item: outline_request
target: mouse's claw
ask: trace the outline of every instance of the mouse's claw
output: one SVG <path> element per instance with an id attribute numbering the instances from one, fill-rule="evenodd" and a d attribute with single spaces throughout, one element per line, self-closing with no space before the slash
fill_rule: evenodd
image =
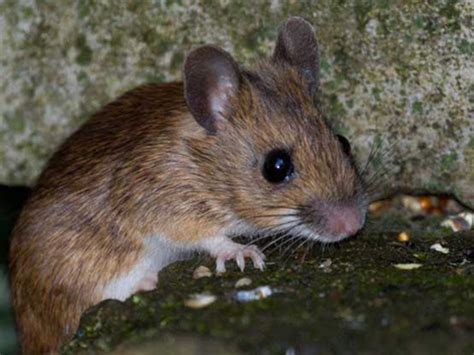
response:
<path id="1" fill-rule="evenodd" d="M 217 274 L 221 274 L 226 272 L 225 263 L 225 258 L 221 256 L 218 256 L 216 259 L 216 272 Z"/>
<path id="2" fill-rule="evenodd" d="M 237 265 L 241 271 L 245 271 L 245 258 L 250 258 L 255 268 L 263 271 L 265 263 L 264 264 L 265 255 L 254 245 L 245 246 L 234 242 L 226 238 L 218 243 L 209 245 L 211 247 L 206 248 L 216 257 L 216 272 L 219 274 L 226 272 L 225 262 L 234 258 L 237 264 Z"/>
<path id="3" fill-rule="evenodd" d="M 250 258 L 251 258 L 252 261 L 255 268 L 260 270 L 263 271 L 264 269 L 265 264 L 264 259 L 265 261 L 265 255 L 254 245 L 249 245 L 251 246 L 246 246 L 244 250 L 244 255 Z"/>
<path id="4" fill-rule="evenodd" d="M 235 258 L 238 266 L 241 271 L 243 272 L 245 268 L 245 262 L 244 255 L 242 251 L 237 252 L 237 253 Z"/>

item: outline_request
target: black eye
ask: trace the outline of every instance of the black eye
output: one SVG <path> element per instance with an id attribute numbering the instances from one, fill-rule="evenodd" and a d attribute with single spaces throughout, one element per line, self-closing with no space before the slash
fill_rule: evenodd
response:
<path id="1" fill-rule="evenodd" d="M 337 135 L 337 137 L 339 141 L 342 146 L 342 148 L 345 154 L 350 155 L 351 153 L 351 147 L 349 141 L 345 137 L 341 135 Z"/>
<path id="2" fill-rule="evenodd" d="M 277 149 L 279 150 L 274 150 L 267 154 L 263 168 L 263 175 L 266 180 L 272 183 L 281 183 L 286 181 L 293 175 L 294 169 L 291 158 L 290 154 L 285 150 Z"/>

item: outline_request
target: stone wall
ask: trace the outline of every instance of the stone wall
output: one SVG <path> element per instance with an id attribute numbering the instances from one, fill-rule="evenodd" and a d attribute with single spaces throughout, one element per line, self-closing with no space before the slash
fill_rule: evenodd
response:
<path id="1" fill-rule="evenodd" d="M 194 46 L 206 43 L 215 43 L 232 52 L 239 61 L 247 65 L 271 51 L 279 24 L 290 15 L 301 15 L 314 24 L 320 43 L 322 59 L 322 103 L 329 118 L 350 138 L 362 162 L 374 144 L 380 144 L 388 153 L 382 164 L 387 171 L 389 188 L 408 191 L 453 192 L 465 203 L 474 206 L 474 60 L 474 5 L 472 1 L 391 1 L 387 0 L 315 1 L 136 1 L 5 1 L 0 6 L 0 184 L 32 184 L 54 149 L 94 111 L 121 93 L 143 83 L 179 79 L 184 53 Z"/>

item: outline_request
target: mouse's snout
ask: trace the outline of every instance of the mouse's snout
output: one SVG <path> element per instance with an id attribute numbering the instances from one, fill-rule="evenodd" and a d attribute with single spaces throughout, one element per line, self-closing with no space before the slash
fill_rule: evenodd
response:
<path id="1" fill-rule="evenodd" d="M 311 224 L 317 235 L 316 239 L 326 242 L 336 242 L 355 234 L 362 228 L 365 222 L 366 212 L 364 201 L 359 201 L 356 199 L 352 201 L 331 201 L 319 199 L 314 199 L 309 206 L 309 210 L 307 216 L 311 216 Z"/>
<path id="2" fill-rule="evenodd" d="M 364 217 L 360 210 L 357 206 L 335 206 L 325 210 L 324 215 L 325 225 L 327 233 L 333 236 L 342 237 L 347 237 L 355 234 L 363 227 Z"/>
<path id="3" fill-rule="evenodd" d="M 315 205 L 315 211 L 319 221 L 319 228 L 323 233 L 323 239 L 327 242 L 337 241 L 356 234 L 363 226 L 365 221 L 365 209 L 360 207 L 357 203 L 349 202 L 322 202 L 320 199 Z"/>

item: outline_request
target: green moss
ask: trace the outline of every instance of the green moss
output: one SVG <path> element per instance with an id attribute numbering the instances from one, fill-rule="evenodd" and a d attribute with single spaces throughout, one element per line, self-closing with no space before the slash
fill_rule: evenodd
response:
<path id="1" fill-rule="evenodd" d="M 93 1 L 89 0 L 81 0 L 77 1 L 77 10 L 79 18 L 85 19 L 83 18 L 85 18 L 90 14 L 91 8 L 93 5 Z"/>
<path id="2" fill-rule="evenodd" d="M 181 52 L 179 52 L 174 54 L 172 59 L 171 62 L 171 68 L 178 70 L 181 68 L 184 58 L 184 54 Z"/>
<path id="3" fill-rule="evenodd" d="M 89 78 L 88 77 L 86 72 L 82 71 L 78 74 L 78 81 L 83 83 L 87 82 Z"/>
<path id="4" fill-rule="evenodd" d="M 76 62 L 81 65 L 85 66 L 89 64 L 92 60 L 93 53 L 92 50 L 87 43 L 87 40 L 84 34 L 81 34 L 76 38 L 75 45 L 78 51 L 78 53 L 76 57 Z"/>
<path id="5" fill-rule="evenodd" d="M 448 20 L 449 28 L 450 28 L 455 31 L 460 29 L 460 24 L 458 20 L 460 16 L 460 12 L 459 9 L 455 6 L 459 4 L 459 0 L 449 0 L 444 2 L 439 2 L 445 6 L 440 7 L 439 14 L 444 17 Z"/>
<path id="6" fill-rule="evenodd" d="M 329 116 L 333 118 L 335 122 L 337 122 L 341 119 L 339 118 L 344 116 L 346 111 L 344 105 L 340 102 L 338 97 L 336 97 L 338 96 L 334 94 L 330 96 L 329 107 Z"/>
<path id="7" fill-rule="evenodd" d="M 383 91 L 382 89 L 375 87 L 373 88 L 372 89 L 372 94 L 374 98 L 378 101 L 380 100 L 380 95 Z"/>
<path id="8" fill-rule="evenodd" d="M 371 11 L 373 5 L 373 1 L 369 0 L 358 0 L 354 2 L 354 9 L 355 17 L 357 22 L 357 26 L 360 31 L 364 31 L 366 25 L 370 19 L 370 9 Z"/>
<path id="9" fill-rule="evenodd" d="M 423 112 L 423 106 L 422 102 L 418 101 L 415 101 L 412 105 L 412 112 L 418 114 L 422 114 Z"/>
<path id="10" fill-rule="evenodd" d="M 24 118 L 20 116 L 12 115 L 6 115 L 5 120 L 6 118 L 6 122 L 12 131 L 13 133 L 17 134 L 21 133 L 25 131 L 26 125 Z"/>
<path id="11" fill-rule="evenodd" d="M 471 136 L 470 141 L 469 139 L 468 147 L 472 149 L 474 149 L 474 136 Z"/>
<path id="12" fill-rule="evenodd" d="M 472 55 L 474 52 L 474 43 L 467 41 L 469 40 L 463 39 L 460 42 L 458 47 L 461 53 L 468 55 Z"/>
<path id="13" fill-rule="evenodd" d="M 424 182 L 423 184 L 422 191 L 429 191 L 433 193 L 441 193 L 446 192 L 446 186 L 441 182 L 437 180 L 430 180 Z M 450 194 L 453 191 L 449 191 Z"/>
<path id="14" fill-rule="evenodd" d="M 453 153 L 443 155 L 441 158 L 441 167 L 442 171 L 449 171 L 455 168 L 458 160 L 458 154 L 455 152 L 451 152 Z"/>
<path id="15" fill-rule="evenodd" d="M 331 65 L 327 59 L 323 57 L 323 58 L 320 59 L 320 66 L 322 75 L 329 75 L 331 71 Z"/>

